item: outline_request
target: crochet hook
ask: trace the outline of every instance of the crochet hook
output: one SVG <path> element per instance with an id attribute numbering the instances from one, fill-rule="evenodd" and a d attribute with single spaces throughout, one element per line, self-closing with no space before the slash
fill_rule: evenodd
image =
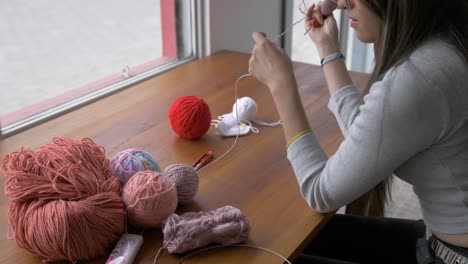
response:
<path id="1" fill-rule="evenodd" d="M 212 151 L 208 151 L 194 162 L 193 161 L 192 167 L 194 167 L 195 171 L 197 171 L 201 168 L 207 164 L 213 159 L 214 155 Z"/>

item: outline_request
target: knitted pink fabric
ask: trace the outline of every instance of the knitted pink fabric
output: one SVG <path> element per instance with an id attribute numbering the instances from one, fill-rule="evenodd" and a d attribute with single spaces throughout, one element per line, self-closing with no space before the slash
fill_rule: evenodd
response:
<path id="1" fill-rule="evenodd" d="M 181 215 L 173 214 L 163 223 L 163 228 L 164 238 L 163 247 L 168 249 L 169 253 L 181 253 L 201 247 L 205 246 L 211 243 L 217 243 L 227 245 L 239 243 L 248 239 L 250 228 L 250 224 L 245 215 L 237 208 L 230 206 L 226 206 L 210 212 L 192 212 Z"/>

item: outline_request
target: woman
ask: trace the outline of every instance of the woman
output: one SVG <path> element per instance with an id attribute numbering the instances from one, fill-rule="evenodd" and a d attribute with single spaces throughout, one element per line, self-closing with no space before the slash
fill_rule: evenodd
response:
<path id="1" fill-rule="evenodd" d="M 468 263 L 468 97 L 467 2 L 463 0 L 438 1 L 434 0 L 338 0 L 339 8 L 347 9 L 351 25 L 362 42 L 374 44 L 375 67 L 370 79 L 367 94 L 364 99 L 353 85 L 339 49 L 337 24 L 333 16 L 323 18 L 320 14 L 321 2 L 310 7 L 306 16 L 306 29 L 317 48 L 330 93 L 329 107 L 336 117 L 345 139 L 333 156 L 327 157 L 311 131 L 300 99 L 290 60 L 284 52 L 260 33 L 253 33 L 255 44 L 249 64 L 249 72 L 268 87 L 273 97 L 282 121 L 287 144 L 287 154 L 295 172 L 303 197 L 318 212 L 331 212 L 353 201 L 387 179 L 392 173 L 411 184 L 420 201 L 425 225 L 430 235 L 428 247 L 415 239 L 423 235 L 420 222 L 397 219 L 343 216 L 335 216 L 304 253 L 298 263 L 348 263 L 328 258 L 342 259 L 357 263 L 415 263 L 417 258 L 420 263 Z M 321 26 L 313 29 L 313 19 L 317 19 Z"/>

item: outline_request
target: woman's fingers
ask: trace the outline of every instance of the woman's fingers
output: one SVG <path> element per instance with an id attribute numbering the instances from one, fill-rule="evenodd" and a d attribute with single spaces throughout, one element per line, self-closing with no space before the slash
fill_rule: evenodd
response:
<path id="1" fill-rule="evenodd" d="M 314 12 L 314 16 L 318 21 L 322 26 L 324 22 L 324 18 L 321 12 L 322 7 L 323 3 L 322 1 L 319 1 L 317 5 L 317 7 L 315 11 Z"/>
<path id="2" fill-rule="evenodd" d="M 316 16 L 315 11 L 316 4 L 312 4 L 307 11 L 306 16 L 305 26 L 307 32 L 308 31 L 312 28 L 316 28 L 320 26 L 320 24 L 316 18 L 314 17 Z"/>
<path id="3" fill-rule="evenodd" d="M 347 1 L 338 1 L 337 4 L 338 4 L 338 8 L 341 9 L 346 9 L 348 8 Z"/>
<path id="4" fill-rule="evenodd" d="M 266 35 L 265 33 L 261 32 L 253 32 L 252 35 L 252 37 L 256 44 L 260 44 L 265 41 L 267 40 Z"/>
<path id="5" fill-rule="evenodd" d="M 306 30 L 309 31 L 311 27 L 316 28 L 320 27 L 324 22 L 324 18 L 322 14 L 321 15 L 321 10 L 323 2 L 319 0 L 318 4 L 312 4 L 307 11 L 306 16 Z"/>
<path id="6" fill-rule="evenodd" d="M 255 32 L 251 35 L 255 42 L 252 52 L 252 55 L 249 61 L 249 73 L 268 86 L 279 82 L 289 76 L 292 69 L 292 63 L 290 66 L 290 60 L 285 51 L 266 38 L 265 34 Z"/>
<path id="7" fill-rule="evenodd" d="M 313 13 L 315 8 L 315 4 L 312 4 L 308 9 L 306 13 L 306 21 L 308 21 L 312 19 L 313 19 Z"/>

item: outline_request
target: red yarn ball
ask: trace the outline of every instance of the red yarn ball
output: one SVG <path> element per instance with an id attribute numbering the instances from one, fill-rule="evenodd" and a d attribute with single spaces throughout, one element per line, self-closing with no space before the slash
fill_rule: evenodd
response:
<path id="1" fill-rule="evenodd" d="M 197 139 L 204 135 L 210 127 L 211 123 L 211 113 L 208 104 L 202 99 L 196 96 L 182 96 L 174 101 L 169 111 L 169 120 L 174 131 L 180 136 L 187 139 Z"/>

